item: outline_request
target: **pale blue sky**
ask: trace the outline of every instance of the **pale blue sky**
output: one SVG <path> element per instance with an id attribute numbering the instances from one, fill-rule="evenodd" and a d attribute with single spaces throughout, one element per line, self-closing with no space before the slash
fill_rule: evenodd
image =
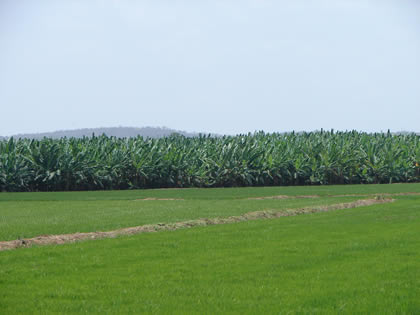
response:
<path id="1" fill-rule="evenodd" d="M 102 126 L 164 126 L 184 130 L 234 134 L 258 130 L 279 131 L 324 129 L 378 131 L 390 129 L 420 131 L 420 0 L 324 0 L 174 1 L 164 0 L 142 1 L 128 0 L 100 1 L 88 0 L 44 1 L 0 0 L 0 135 Z"/>

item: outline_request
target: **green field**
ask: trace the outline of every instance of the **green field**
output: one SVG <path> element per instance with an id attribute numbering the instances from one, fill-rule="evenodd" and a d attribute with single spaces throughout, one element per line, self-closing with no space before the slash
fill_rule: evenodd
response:
<path id="1" fill-rule="evenodd" d="M 70 244 L 24 248 L 0 252 L 0 313 L 187 313 L 311 313 L 420 314 L 420 195 L 393 195 L 393 203 L 304 215 L 142 234 Z M 334 204 L 369 198 L 374 194 L 420 193 L 420 184 L 395 184 L 391 185 L 376 185 L 203 189 L 30 193 L 0 193 L 0 241 L 34 237 L 39 235 L 110 230 L 145 224 L 176 222 L 200 218 L 224 217 L 269 209 L 279 211 L 311 206 Z M 247 198 L 280 195 L 296 196 L 311 195 L 317 198 L 301 198 L 252 200 Z M 182 200 L 157 200 L 171 198 Z"/>

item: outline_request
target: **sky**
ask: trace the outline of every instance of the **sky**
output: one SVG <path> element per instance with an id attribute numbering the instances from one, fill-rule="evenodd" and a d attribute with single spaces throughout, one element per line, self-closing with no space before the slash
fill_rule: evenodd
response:
<path id="1" fill-rule="evenodd" d="M 124 126 L 163 126 L 180 130 L 226 134 L 236 134 L 263 130 L 267 132 L 308 131 L 322 129 L 375 131 L 420 131 L 420 0 L 237 0 L 185 1 L 167 0 L 85 0 L 51 1 L 0 0 L 0 136 L 17 134 L 81 128 Z"/>

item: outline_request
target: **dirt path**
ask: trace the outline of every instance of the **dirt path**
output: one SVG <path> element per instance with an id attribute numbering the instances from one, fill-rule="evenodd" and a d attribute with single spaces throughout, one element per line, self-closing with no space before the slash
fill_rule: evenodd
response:
<path id="1" fill-rule="evenodd" d="M 97 232 L 77 233 L 57 235 L 43 235 L 32 238 L 0 242 L 0 251 L 6 250 L 10 250 L 22 247 L 30 247 L 34 245 L 55 245 L 75 242 L 85 240 L 89 240 L 107 238 L 114 238 L 118 236 L 161 231 L 168 230 L 175 230 L 185 228 L 189 228 L 197 226 L 204 226 L 222 224 L 228 224 L 250 220 L 267 219 L 289 216 L 293 216 L 310 213 L 323 212 L 337 210 L 354 208 L 376 204 L 381 204 L 395 201 L 390 198 L 376 198 L 374 199 L 364 199 L 352 202 L 322 206 L 306 207 L 297 209 L 283 210 L 268 210 L 251 212 L 238 216 L 234 216 L 223 218 L 208 218 L 192 220 L 174 223 L 165 223 L 145 225 L 133 227 L 124 228 L 116 230 L 103 232 Z"/>

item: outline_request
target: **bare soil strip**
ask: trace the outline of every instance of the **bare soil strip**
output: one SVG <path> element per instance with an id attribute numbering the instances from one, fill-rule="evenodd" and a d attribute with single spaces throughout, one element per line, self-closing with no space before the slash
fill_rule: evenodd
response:
<path id="1" fill-rule="evenodd" d="M 388 197 L 397 196 L 401 196 L 420 195 L 420 192 L 403 192 L 401 193 L 384 193 L 366 194 L 351 194 L 333 195 L 328 195 L 328 197 L 351 197 L 370 196 L 381 196 Z"/>
<path id="2" fill-rule="evenodd" d="M 246 198 L 248 199 L 246 200 L 259 200 L 278 199 L 299 199 L 314 198 L 318 198 L 321 196 L 317 195 L 299 195 L 295 196 L 287 195 L 277 195 L 275 196 L 257 197 Z"/>
<path id="3" fill-rule="evenodd" d="M 183 200 L 185 199 L 175 198 L 161 198 L 147 197 L 149 198 L 135 199 L 135 201 L 149 201 L 160 200 L 158 201 L 167 200 L 173 201 L 176 200 Z"/>
<path id="4" fill-rule="evenodd" d="M 265 210 L 246 213 L 242 215 L 223 218 L 206 218 L 173 223 L 163 223 L 124 228 L 116 230 L 103 232 L 95 232 L 79 233 L 56 235 L 43 235 L 32 238 L 0 242 L 0 251 L 6 250 L 10 250 L 22 247 L 30 247 L 34 245 L 55 245 L 75 242 L 84 240 L 88 240 L 108 238 L 114 238 L 118 236 L 152 232 L 174 230 L 199 226 L 204 226 L 222 224 L 227 224 L 251 220 L 279 218 L 279 217 L 294 216 L 311 213 L 322 212 L 337 210 L 354 208 L 376 204 L 381 204 L 395 201 L 390 198 L 376 198 L 374 199 L 364 199 L 352 202 L 324 206 L 306 207 L 297 209 L 281 210 Z"/>
<path id="5" fill-rule="evenodd" d="M 332 195 L 328 195 L 328 197 L 365 197 L 370 196 L 374 197 L 379 196 L 390 197 L 395 196 L 418 195 L 420 195 L 420 192 L 406 192 L 402 193 L 387 193 L 365 194 L 350 194 Z M 303 199 L 320 198 L 320 195 L 298 195 L 294 196 L 290 195 L 274 195 L 276 196 L 254 197 L 246 198 L 246 200 L 272 200 L 293 199 Z M 170 201 L 185 200 L 180 198 L 165 198 L 148 197 L 144 198 L 135 199 L 134 201 Z"/>
<path id="6" fill-rule="evenodd" d="M 364 194 L 351 194 L 331 195 L 327 195 L 327 197 L 358 197 L 373 196 L 371 197 L 382 196 L 386 197 L 399 196 L 420 195 L 420 192 L 404 192 L 402 193 L 386 193 Z M 294 196 L 290 195 L 278 195 L 274 196 L 258 197 L 247 198 L 247 200 L 259 200 L 280 199 L 294 199 L 315 198 L 319 198 L 322 196 L 318 195 L 298 195 Z"/>

